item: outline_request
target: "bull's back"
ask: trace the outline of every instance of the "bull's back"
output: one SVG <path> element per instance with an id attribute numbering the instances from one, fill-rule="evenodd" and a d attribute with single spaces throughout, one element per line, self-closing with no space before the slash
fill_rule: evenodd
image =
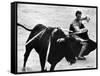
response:
<path id="1" fill-rule="evenodd" d="M 27 42 L 37 34 L 41 31 L 47 28 L 47 27 L 42 24 L 37 24 L 33 29 L 30 34 L 26 42 Z"/>

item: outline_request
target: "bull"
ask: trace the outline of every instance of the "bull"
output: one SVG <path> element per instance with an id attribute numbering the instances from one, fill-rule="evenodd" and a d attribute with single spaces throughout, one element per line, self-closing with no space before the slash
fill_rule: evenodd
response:
<path id="1" fill-rule="evenodd" d="M 27 39 L 25 47 L 26 47 L 26 50 L 24 55 L 24 59 L 23 70 L 25 70 L 26 63 L 30 53 L 32 51 L 33 47 L 39 55 L 41 67 L 41 71 L 46 71 L 45 66 L 45 65 L 47 61 L 51 64 L 50 71 L 54 71 L 54 69 L 57 63 L 58 63 L 64 56 L 66 60 L 71 64 L 75 63 L 76 62 L 76 58 L 74 57 L 77 57 L 81 49 L 82 45 L 81 46 L 80 41 L 76 40 L 73 36 L 69 35 L 66 35 L 63 31 L 62 29 L 55 27 L 47 27 L 41 24 L 37 24 L 32 30 L 30 29 L 28 29 L 22 25 L 18 23 L 17 25 L 18 25 L 24 28 L 29 31 L 31 31 L 31 32 L 28 39 Z M 87 55 L 92 51 L 96 49 L 96 43 L 90 39 L 88 41 L 88 46 L 86 50 L 85 52 L 84 50 L 83 56 L 86 56 Z"/>

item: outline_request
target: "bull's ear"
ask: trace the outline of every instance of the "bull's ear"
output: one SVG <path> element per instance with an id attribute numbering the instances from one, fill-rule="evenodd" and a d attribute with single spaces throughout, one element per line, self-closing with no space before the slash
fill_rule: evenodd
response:
<path id="1" fill-rule="evenodd" d="M 65 40 L 65 38 L 61 38 L 57 39 L 57 41 L 58 43 L 66 41 Z"/>

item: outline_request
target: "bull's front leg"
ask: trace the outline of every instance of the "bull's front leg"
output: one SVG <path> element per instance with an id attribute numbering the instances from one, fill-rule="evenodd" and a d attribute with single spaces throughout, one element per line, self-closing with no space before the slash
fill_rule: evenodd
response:
<path id="1" fill-rule="evenodd" d="M 51 64 L 50 72 L 51 70 L 51 72 L 55 70 L 54 69 L 56 65 L 56 62 L 55 64 Z"/>

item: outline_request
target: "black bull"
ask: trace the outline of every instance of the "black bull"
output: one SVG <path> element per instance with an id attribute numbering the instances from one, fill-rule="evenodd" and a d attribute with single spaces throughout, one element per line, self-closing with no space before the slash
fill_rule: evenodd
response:
<path id="1" fill-rule="evenodd" d="M 49 43 L 50 40 L 51 46 L 50 44 L 49 54 L 47 60 L 51 65 L 50 71 L 54 71 L 54 69 L 57 63 L 64 57 L 65 57 L 67 61 L 71 64 L 75 63 L 76 59 L 74 58 L 77 57 L 81 49 L 82 45 L 81 46 L 80 41 L 77 40 L 71 36 L 69 36 L 65 35 L 63 31 L 61 29 L 54 27 L 47 27 L 41 24 L 36 25 L 33 29 L 32 29 L 29 37 L 27 41 L 25 42 L 27 43 L 26 46 L 26 51 L 24 55 L 24 62 L 23 69 L 25 70 L 26 63 L 29 55 L 32 49 L 34 48 L 39 55 L 41 67 L 42 72 L 43 71 L 45 71 L 44 67 L 45 67 L 47 51 Z M 88 45 L 86 49 L 83 54 L 83 56 L 86 56 L 87 55 L 92 51 L 96 49 L 96 43 L 90 39 L 89 39 L 87 43 L 88 43 Z M 37 37 L 32 40 L 31 39 L 40 32 L 42 32 L 40 31 L 44 30 L 44 32 L 40 33 Z M 64 39 L 62 42 L 56 41 L 61 38 L 65 38 Z M 23 25 L 17 24 L 19 25 L 23 27 Z M 53 30 L 57 29 L 56 30 L 56 31 Z M 24 28 L 26 29 L 25 26 Z M 28 41 L 31 40 L 30 42 Z"/>

